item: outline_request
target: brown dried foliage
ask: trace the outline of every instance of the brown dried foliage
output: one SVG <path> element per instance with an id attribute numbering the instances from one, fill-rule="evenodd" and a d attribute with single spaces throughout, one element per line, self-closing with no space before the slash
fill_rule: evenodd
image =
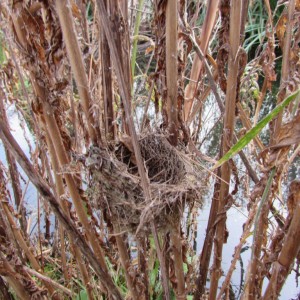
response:
<path id="1" fill-rule="evenodd" d="M 145 69 L 143 57 L 136 60 L 137 78 L 131 78 L 130 70 L 131 32 L 137 12 L 131 5 L 136 1 L 110 0 L 14 1 L 0 3 L 2 33 L 0 40 L 7 61 L 1 62 L 0 79 L 1 114 L 0 135 L 5 145 L 9 164 L 9 173 L 1 163 L 0 209 L 0 296 L 12 288 L 21 299 L 42 299 L 52 294 L 54 298 L 80 292 L 81 286 L 72 279 L 81 280 L 90 299 L 103 297 L 117 299 L 157 299 L 162 292 L 165 299 L 171 299 L 171 289 L 179 300 L 192 295 L 198 300 L 208 295 L 209 299 L 230 298 L 231 278 L 247 238 L 253 233 L 252 258 L 248 266 L 242 299 L 276 299 L 299 253 L 299 208 L 299 181 L 287 181 L 287 173 L 295 165 L 299 155 L 300 129 L 299 100 L 295 101 L 270 124 L 270 142 L 257 135 L 254 143 L 240 153 L 241 160 L 228 161 L 214 175 L 202 169 L 200 163 L 204 160 L 208 168 L 215 158 L 201 152 L 224 117 L 222 133 L 215 138 L 221 141 L 216 152 L 221 156 L 248 130 L 255 125 L 268 104 L 273 86 L 280 88 L 275 102 L 279 103 L 292 92 L 297 91 L 300 82 L 299 65 L 299 1 L 277 2 L 285 6 L 281 14 L 272 10 L 269 1 L 264 1 L 266 32 L 256 53 L 247 55 L 243 47 L 247 13 L 257 1 L 213 0 L 207 2 L 183 0 L 165 0 L 145 1 L 137 46 L 139 55 L 151 56 Z M 47 229 L 35 240 L 25 231 L 30 220 L 20 205 L 25 195 L 21 166 L 44 200 L 43 210 Z M 249 211 L 243 210 L 247 217 L 239 243 L 235 248 L 232 262 L 227 273 L 222 269 L 223 245 L 232 232 L 226 225 L 227 212 L 239 202 L 242 194 Z M 36 149 L 30 149 L 32 164 L 17 144 L 4 117 L 11 104 L 20 112 L 36 139 Z M 208 185 L 215 183 L 203 249 L 193 249 L 197 242 L 198 212 Z M 62 268 L 65 290 L 40 270 L 46 261 L 55 266 L 58 275 Z M 52 245 L 49 213 L 55 212 L 59 227 Z M 211 109 L 215 124 L 208 132 L 207 107 L 216 100 Z M 35 271 L 45 278 L 37 280 L 26 266 L 28 260 Z M 266 277 L 270 281 L 264 296 L 261 288 Z M 223 273 L 226 277 L 218 296 L 219 278 Z M 9 174 L 14 194 L 10 195 L 7 174 Z M 210 292 L 205 288 L 210 268 Z M 283 185 L 290 188 L 288 196 L 282 194 Z M 201 250 L 198 263 L 191 259 Z M 253 86 L 258 96 L 251 100 Z M 278 204 L 277 198 L 286 200 L 287 204 Z M 35 251 L 29 247 L 33 243 L 40 248 Z M 140 122 L 140 107 L 145 113 Z M 118 283 L 127 288 L 121 293 Z M 281 75 L 276 67 L 282 62 Z M 176 6 L 178 13 L 170 14 Z M 150 115 L 152 106 L 156 116 Z M 240 88 L 247 89 L 241 96 Z M 160 280 L 163 288 L 158 292 Z M 268 218 L 274 213 L 275 220 Z M 54 257 L 47 255 L 52 250 Z M 276 81 L 280 76 L 280 87 Z"/>

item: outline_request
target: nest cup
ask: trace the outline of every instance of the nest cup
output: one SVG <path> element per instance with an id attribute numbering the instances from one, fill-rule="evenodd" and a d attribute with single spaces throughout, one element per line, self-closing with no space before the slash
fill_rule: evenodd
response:
<path id="1" fill-rule="evenodd" d="M 150 191 L 151 197 L 150 201 L 145 201 L 136 164 L 134 155 L 124 143 L 120 143 L 114 147 L 115 151 L 111 153 L 107 151 L 98 148 L 88 155 L 96 161 L 91 170 L 91 196 L 98 207 L 109 213 L 112 220 L 117 223 L 122 231 L 129 231 L 134 234 L 149 231 L 149 222 L 154 220 L 158 229 L 166 228 L 169 223 L 173 223 L 179 220 L 185 204 L 193 202 L 198 195 L 199 189 L 195 181 L 190 180 L 185 159 L 185 154 L 179 151 L 169 144 L 168 140 L 164 136 L 156 134 L 150 134 L 139 139 L 139 144 L 146 169 L 150 182 Z"/>

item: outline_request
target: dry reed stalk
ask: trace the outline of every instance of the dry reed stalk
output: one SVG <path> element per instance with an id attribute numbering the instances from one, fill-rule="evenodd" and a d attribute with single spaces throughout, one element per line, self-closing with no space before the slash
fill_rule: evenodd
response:
<path id="1" fill-rule="evenodd" d="M 75 32 L 75 27 L 74 27 L 72 14 L 70 10 L 70 4 L 68 0 L 57 0 L 55 3 L 56 7 L 56 11 L 58 15 L 60 22 L 67 51 L 71 66 L 76 82 L 82 105 L 86 119 L 86 123 L 91 141 L 96 144 L 98 138 L 96 130 L 92 125 L 95 124 L 90 105 L 91 105 L 91 101 L 89 92 L 88 81 L 81 52 L 80 49 Z"/>
<path id="2" fill-rule="evenodd" d="M 114 119 L 113 100 L 113 87 L 112 68 L 110 56 L 108 43 L 104 33 L 100 32 L 101 36 L 100 45 L 101 52 L 101 56 L 102 86 L 101 85 L 102 91 L 102 95 L 104 103 L 104 118 L 106 138 L 108 140 L 114 140 L 115 136 L 114 124 L 113 123 Z M 108 1 L 105 1 L 106 7 L 108 7 Z"/>
<path id="3" fill-rule="evenodd" d="M 150 253 L 148 257 L 147 246 L 147 238 L 145 237 L 140 237 L 137 242 L 138 242 L 138 269 L 143 276 L 142 280 L 143 288 L 143 292 L 141 295 L 141 299 L 145 300 L 149 299 L 149 277 L 148 275 L 149 267 Z"/>
<path id="4" fill-rule="evenodd" d="M 78 190 L 77 185 L 72 174 L 64 174 L 65 179 L 78 216 L 86 232 L 88 239 L 103 270 L 107 271 L 106 265 L 102 251 L 95 231 L 88 219 L 80 194 Z M 46 125 L 49 131 L 49 134 L 53 144 L 58 160 L 60 164 L 60 168 L 62 168 L 70 163 L 69 157 L 65 150 L 62 138 L 51 107 L 46 101 L 47 97 L 43 88 L 39 86 L 34 81 L 35 89 L 39 98 L 43 104 L 43 114 L 45 118 Z"/>
<path id="5" fill-rule="evenodd" d="M 265 5 L 268 15 L 268 20 L 266 26 L 266 28 L 268 28 L 266 36 L 267 36 L 268 42 L 268 50 L 271 50 L 273 52 L 273 56 L 270 61 L 266 62 L 266 66 L 272 66 L 274 63 L 275 56 L 274 51 L 275 45 L 274 47 L 275 42 L 274 31 L 273 21 L 273 17 L 271 9 L 269 0 L 265 0 Z M 265 71 L 265 76 L 262 88 L 258 99 L 254 117 L 253 118 L 253 125 L 254 127 L 257 123 L 259 116 L 260 111 L 268 89 L 270 90 L 271 88 L 271 82 L 275 80 L 276 80 L 276 76 L 273 75 L 275 74 L 270 74 L 270 71 L 266 72 Z"/>
<path id="6" fill-rule="evenodd" d="M 265 77 L 262 89 L 258 100 L 255 112 L 255 114 L 253 118 L 253 125 L 254 127 L 257 123 L 259 116 L 260 111 L 262 106 L 263 100 L 265 99 L 267 91 L 268 83 L 267 77 L 266 79 Z"/>
<path id="7" fill-rule="evenodd" d="M 113 38 L 112 29 L 109 20 L 107 16 L 107 12 L 104 5 L 102 1 L 97 0 L 98 11 L 100 20 L 109 44 L 109 46 L 113 63 L 118 81 L 121 95 L 123 102 L 125 112 L 130 134 L 132 141 L 134 152 L 136 160 L 141 181 L 141 185 L 144 193 L 145 201 L 150 202 L 151 197 L 149 185 L 149 181 L 146 174 L 143 161 L 133 120 L 131 113 L 130 104 L 130 93 L 128 89 L 128 84 L 126 87 L 126 81 L 123 73 L 121 60 L 118 54 L 117 47 Z M 154 239 L 161 267 L 163 287 L 165 296 L 167 300 L 168 300 L 170 296 L 168 283 L 167 278 L 167 270 L 166 270 L 156 229 L 154 222 L 151 222 L 151 229 Z"/>
<path id="8" fill-rule="evenodd" d="M 19 299 L 30 300 L 32 299 L 28 292 L 21 283 L 18 275 L 14 270 L 12 266 L 7 262 L 5 257 L 4 256 L 0 250 L 0 263 L 1 261 L 0 273 L 7 281 L 9 285 L 10 286 L 11 286 L 18 297 Z M 5 271 L 4 273 L 3 275 L 3 271 Z"/>
<path id="9" fill-rule="evenodd" d="M 41 270 L 41 267 L 31 250 L 28 246 L 25 239 L 16 223 L 12 214 L 11 207 L 9 207 L 8 202 L 7 200 L 2 200 L 1 203 L 2 208 L 10 225 L 15 239 L 17 243 L 24 252 L 27 258 L 30 262 L 33 268 L 37 271 Z M 3 125 L 9 127 L 8 122 L 4 108 L 2 98 L 0 101 L 0 116 L 1 114 Z M 46 283 L 45 284 L 51 296 L 54 292 L 54 290 L 52 286 Z M 53 299 L 61 299 L 59 295 L 55 295 Z M 26 230 L 24 234 L 26 235 Z M 11 157 L 12 159 L 12 156 L 10 152 Z M 7 149 L 9 148 L 4 147 Z"/>
<path id="10" fill-rule="evenodd" d="M 208 79 L 210 84 L 210 87 L 216 99 L 218 105 L 222 113 L 225 109 L 220 95 L 218 91 L 217 85 L 214 78 L 216 78 L 215 77 L 212 73 L 209 66 L 204 54 L 201 49 L 198 45 L 195 38 L 193 33 L 192 32 L 189 36 L 189 38 L 193 45 L 195 49 L 197 55 L 201 61 L 204 65 L 206 70 Z"/>
<path id="11" fill-rule="evenodd" d="M 144 0 L 139 0 L 138 5 L 138 10 L 134 26 L 133 36 L 137 36 L 139 32 L 139 30 L 141 19 L 142 13 L 142 9 L 144 5 Z M 131 75 L 134 80 L 135 73 L 135 69 L 137 48 L 138 39 L 135 39 L 132 46 L 132 50 L 131 67 Z"/>
<path id="12" fill-rule="evenodd" d="M 64 192 L 63 184 L 62 180 L 61 175 L 57 174 L 59 173 L 58 161 L 55 155 L 55 151 L 53 145 L 49 136 L 48 130 L 45 128 L 46 143 L 48 147 L 48 149 L 50 156 L 51 163 L 54 175 L 55 181 L 53 187 L 54 187 L 56 192 L 56 196 L 60 199 Z M 64 278 L 66 283 L 69 281 L 68 276 L 65 247 L 64 231 L 63 227 L 59 224 L 59 235 L 61 242 L 61 251 L 62 267 Z M 66 208 L 65 207 L 64 203 L 61 203 L 61 207 Z"/>
<path id="13" fill-rule="evenodd" d="M 44 282 L 46 282 L 51 285 L 57 289 L 62 291 L 64 293 L 70 297 L 72 297 L 73 294 L 71 290 L 68 289 L 64 286 L 54 281 L 50 278 L 45 276 L 39 272 L 32 270 L 32 269 L 25 266 L 24 265 L 23 269 L 30 274 L 37 277 L 38 278 Z"/>
<path id="14" fill-rule="evenodd" d="M 300 249 L 300 245 L 299 241 L 300 237 L 300 217 L 299 219 L 300 211 L 300 181 L 294 181 L 290 184 L 290 188 L 288 200 L 293 217 L 287 233 L 285 236 L 283 245 L 280 253 L 278 258 L 272 265 L 272 274 L 262 299 L 265 300 L 278 299 L 281 290 L 293 266 L 295 259 L 299 253 Z"/>
<path id="15" fill-rule="evenodd" d="M 185 96 L 184 115 L 184 119 L 187 120 L 189 116 L 193 103 L 199 79 L 202 69 L 203 65 L 201 60 L 196 55 L 193 61 L 189 84 L 185 87 Z M 199 40 L 201 42 L 199 46 L 202 52 L 206 55 L 209 41 L 215 22 L 217 14 L 219 0 L 212 0 L 208 2 L 207 11 Z"/>
<path id="16" fill-rule="evenodd" d="M 187 299 L 186 298 L 185 278 L 184 275 L 182 253 L 182 240 L 180 232 L 180 222 L 174 222 L 171 229 L 170 230 L 170 240 L 174 257 L 174 261 L 175 273 L 177 282 L 176 295 L 176 299 L 181 300 Z"/>
<path id="17" fill-rule="evenodd" d="M 10 154 L 8 150 L 5 147 L 5 151 L 8 164 L 13 191 L 16 207 L 17 205 L 18 210 L 20 213 L 20 220 L 19 218 L 20 225 L 24 235 L 26 236 L 27 223 L 26 216 L 26 210 L 21 200 L 22 200 L 22 194 L 19 177 L 17 166 L 16 162 Z"/>
<path id="18" fill-rule="evenodd" d="M 242 40 L 244 40 L 245 35 L 246 25 L 248 15 L 249 1 L 250 0 L 244 0 L 242 3 L 241 21 L 241 26 L 240 32 Z"/>
<path id="19" fill-rule="evenodd" d="M 271 189 L 275 173 L 275 168 L 274 166 L 268 177 L 268 181 L 265 185 L 264 192 L 261 199 L 260 205 L 256 214 L 255 224 L 254 229 L 254 235 L 252 245 L 252 249 L 251 260 L 249 263 L 244 290 L 242 297 L 243 300 L 254 298 L 258 297 L 261 293 L 262 286 L 261 267 L 260 256 L 262 247 L 265 246 L 266 240 L 266 234 L 268 215 L 272 196 Z"/>
<path id="20" fill-rule="evenodd" d="M 222 153 L 226 153 L 230 149 L 232 142 L 234 132 L 235 118 L 235 107 L 236 103 L 239 67 L 239 54 L 241 25 L 242 1 L 238 0 L 232 0 L 230 8 L 230 22 L 229 43 L 230 45 L 228 67 L 227 90 L 225 103 L 224 123 L 222 145 Z M 226 162 L 221 167 L 221 175 L 222 181 L 221 181 L 218 211 L 219 220 L 216 226 L 215 247 L 214 261 L 212 269 L 210 290 L 209 294 L 211 299 L 214 300 L 216 297 L 219 279 L 221 275 L 221 261 L 225 230 L 226 217 L 226 213 L 229 203 L 229 185 L 226 183 L 230 182 L 231 172 L 230 162 Z"/>
<path id="21" fill-rule="evenodd" d="M 125 85 L 130 93 L 131 90 L 130 69 L 130 47 L 129 43 L 128 20 L 128 11 L 124 7 L 128 7 L 128 0 L 110 0 L 110 23 L 112 30 L 112 35 L 114 42 L 118 47 L 116 48 L 121 65 L 120 65 L 125 83 Z M 121 98 L 120 105 L 122 112 L 122 131 L 127 134 L 130 134 L 130 131 L 125 106 L 123 109 L 124 102 L 122 94 L 120 92 Z M 131 97 L 127 98 L 130 114 L 132 114 Z"/>
<path id="22" fill-rule="evenodd" d="M 200 97 L 197 102 L 194 106 L 192 112 L 191 112 L 187 121 L 187 124 L 190 124 L 195 118 L 200 109 L 202 108 L 205 101 L 209 95 L 211 91 L 211 87 L 209 86 L 207 86 L 204 91 L 200 96 Z M 214 81 L 216 81 L 218 76 L 218 72 L 215 70 L 213 73 L 213 77 Z"/>
<path id="23" fill-rule="evenodd" d="M 292 1 L 287 2 L 288 8 L 288 19 L 286 24 L 286 28 L 283 47 L 282 65 L 281 76 L 280 87 L 281 91 L 285 89 L 286 88 L 286 84 L 289 80 L 290 58 L 291 49 L 292 41 L 292 33 L 294 25 L 293 19 L 295 10 L 295 0 L 290 0 Z M 279 133 L 282 123 L 283 112 L 280 112 L 277 117 L 275 122 L 274 135 L 273 137 L 276 138 Z M 280 103 L 284 98 L 286 94 L 286 92 L 278 94 L 280 95 L 277 99 L 277 103 Z"/>
<path id="24" fill-rule="evenodd" d="M 13 155 L 31 181 L 35 186 L 43 198 L 48 201 L 53 211 L 69 235 L 73 238 L 74 242 L 79 248 L 81 252 L 86 258 L 94 269 L 100 280 L 106 285 L 108 293 L 117 300 L 121 300 L 122 296 L 113 282 L 110 275 L 100 266 L 98 260 L 85 239 L 81 235 L 71 220 L 64 212 L 55 196 L 51 192 L 47 185 L 36 171 L 11 134 L 1 120 L 0 123 L 0 137 L 5 145 L 10 148 Z"/>
<path id="25" fill-rule="evenodd" d="M 133 79 L 133 75 L 131 73 L 131 59 L 130 55 L 131 47 L 130 38 L 129 25 L 128 4 L 128 0 L 119 0 L 119 9 L 117 12 L 119 16 L 120 14 L 122 18 L 118 17 L 118 25 L 120 29 L 121 27 L 120 34 L 121 32 L 121 37 L 120 41 L 122 45 L 123 70 L 126 81 L 128 85 L 132 86 Z"/>
<path id="26" fill-rule="evenodd" d="M 212 199 L 212 203 L 211 207 L 207 226 L 206 230 L 206 234 L 199 261 L 199 274 L 196 280 L 196 289 L 194 295 L 194 300 L 200 300 L 202 296 L 203 296 L 205 292 L 208 272 L 213 245 L 213 241 L 215 234 L 216 227 L 215 225 L 217 218 L 218 207 L 220 188 L 220 180 L 216 179 L 214 187 L 214 191 Z M 220 176 L 220 172 L 218 169 L 218 177 Z"/>
<path id="27" fill-rule="evenodd" d="M 48 178 L 49 184 L 50 187 L 54 190 L 55 188 L 52 173 L 50 166 L 49 160 L 45 150 L 45 145 L 43 145 L 39 150 L 39 154 L 41 158 L 41 173 L 44 178 Z M 45 230 L 44 237 L 46 241 L 47 239 L 47 244 L 50 240 L 51 236 L 51 230 L 50 228 L 51 224 L 49 216 L 50 214 L 49 204 L 43 201 L 42 204 L 43 204 L 44 218 L 45 225 L 44 226 Z M 42 260 L 43 262 L 43 257 Z"/>
<path id="28" fill-rule="evenodd" d="M 70 218 L 70 213 L 66 201 L 61 199 L 61 198 L 65 193 L 62 176 L 60 174 L 60 169 L 59 164 L 55 150 L 54 146 L 48 132 L 47 128 L 45 128 L 46 137 L 46 141 L 51 160 L 52 167 L 54 172 L 56 193 L 60 202 L 62 208 L 66 215 Z M 75 245 L 72 236 L 68 234 L 75 261 L 76 259 L 88 296 L 89 300 L 93 300 L 93 294 L 92 287 L 90 283 L 90 278 L 87 269 L 86 265 L 79 250 Z M 68 269 L 67 269 L 65 248 L 64 231 L 63 227 L 59 224 L 60 231 L 61 245 L 62 266 L 64 275 L 66 282 L 70 281 L 69 280 Z"/>
<path id="29" fill-rule="evenodd" d="M 166 8 L 166 54 L 166 70 L 167 92 L 167 100 L 166 107 L 168 120 L 168 124 L 170 135 L 170 140 L 172 145 L 176 146 L 178 142 L 178 115 L 177 92 L 178 89 L 177 84 L 177 54 L 178 56 L 177 49 L 178 31 L 177 18 L 178 12 L 177 1 L 168 0 Z"/>
<path id="30" fill-rule="evenodd" d="M 47 85 L 43 86 L 40 82 L 39 78 L 36 78 L 35 70 L 30 68 L 30 78 L 36 94 L 41 103 L 42 112 L 47 128 L 48 128 L 50 137 L 54 146 L 55 151 L 59 161 L 61 168 L 69 164 L 69 157 L 66 151 L 59 127 L 55 118 L 53 109 L 48 101 L 50 96 L 47 89 Z M 82 200 L 73 177 L 71 174 L 65 174 L 65 179 L 79 218 L 85 228 L 88 239 L 103 270 L 107 271 L 101 248 L 97 240 L 96 234 L 90 223 L 86 214 Z M 25 37 L 27 33 L 25 28 L 26 24 L 24 24 L 25 20 L 18 17 L 13 18 L 14 23 L 14 27 L 17 34 L 17 38 L 22 44 L 23 48 L 35 51 L 27 42 L 29 42 Z M 96 134 L 90 137 L 95 143 Z M 82 92 L 86 91 L 87 86 L 80 86 L 83 88 Z M 69 25 L 67 24 L 65 30 L 70 30 Z M 25 51 L 24 56 L 29 55 Z M 13 8 L 17 11 L 18 6 Z M 70 38 L 74 37 L 72 32 Z M 22 5 L 19 9 L 23 9 Z M 80 76 L 84 76 L 83 74 L 79 74 Z M 51 78 L 49 78 L 49 82 L 51 82 Z M 88 106 L 88 102 L 84 104 Z M 93 123 L 89 123 L 90 127 Z M 73 51 L 70 55 L 74 54 Z M 66 19 L 62 20 L 66 22 Z"/>
<path id="31" fill-rule="evenodd" d="M 170 135 L 170 141 L 173 146 L 176 146 L 178 142 L 178 103 L 177 105 L 178 91 L 177 83 L 178 77 L 177 75 L 178 71 L 177 59 L 178 53 L 178 22 L 177 18 L 178 14 L 178 1 L 168 0 L 166 7 L 166 52 L 166 70 L 167 92 L 167 99 L 166 108 L 168 120 L 168 128 Z M 179 300 L 186 299 L 185 286 L 185 281 L 183 268 L 182 251 L 182 246 L 180 234 L 180 217 L 178 221 L 174 223 L 170 231 L 170 236 L 172 247 L 172 251 L 174 255 L 174 262 L 177 285 L 176 298 Z"/>
<path id="32" fill-rule="evenodd" d="M 134 270 L 131 270 L 131 267 L 130 258 L 128 254 L 127 248 L 123 238 L 125 236 L 119 234 L 121 228 L 117 228 L 116 233 L 115 231 L 116 236 L 115 236 L 118 249 L 119 257 L 124 270 L 127 285 L 131 295 L 132 299 L 136 300 L 140 299 L 139 294 L 137 290 L 137 285 L 134 284 L 135 274 Z M 118 227 L 117 225 L 114 225 L 114 227 Z"/>

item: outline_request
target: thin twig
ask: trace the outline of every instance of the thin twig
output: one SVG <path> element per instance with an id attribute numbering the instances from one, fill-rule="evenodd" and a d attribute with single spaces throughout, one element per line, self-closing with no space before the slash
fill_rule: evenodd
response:
<path id="1" fill-rule="evenodd" d="M 24 270 L 32 275 L 33 275 L 45 282 L 47 282 L 53 286 L 55 288 L 60 290 L 69 296 L 72 297 L 73 295 L 72 291 L 68 289 L 60 284 L 54 281 L 50 278 L 32 269 L 25 266 L 23 266 L 23 268 Z"/>

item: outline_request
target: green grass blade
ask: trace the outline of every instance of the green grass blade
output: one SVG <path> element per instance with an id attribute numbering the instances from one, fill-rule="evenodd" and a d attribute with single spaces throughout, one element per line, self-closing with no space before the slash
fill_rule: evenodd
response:
<path id="1" fill-rule="evenodd" d="M 88 300 L 88 296 L 86 290 L 81 290 L 79 294 L 77 296 L 76 300 Z"/>
<path id="2" fill-rule="evenodd" d="M 299 96 L 300 90 L 299 90 L 289 96 L 283 101 L 279 104 L 265 117 L 254 127 L 249 131 L 233 146 L 231 148 L 213 167 L 212 169 L 215 169 L 222 165 L 225 162 L 229 160 L 229 159 L 240 151 L 257 136 L 266 125 L 274 118 L 288 105 Z"/>

